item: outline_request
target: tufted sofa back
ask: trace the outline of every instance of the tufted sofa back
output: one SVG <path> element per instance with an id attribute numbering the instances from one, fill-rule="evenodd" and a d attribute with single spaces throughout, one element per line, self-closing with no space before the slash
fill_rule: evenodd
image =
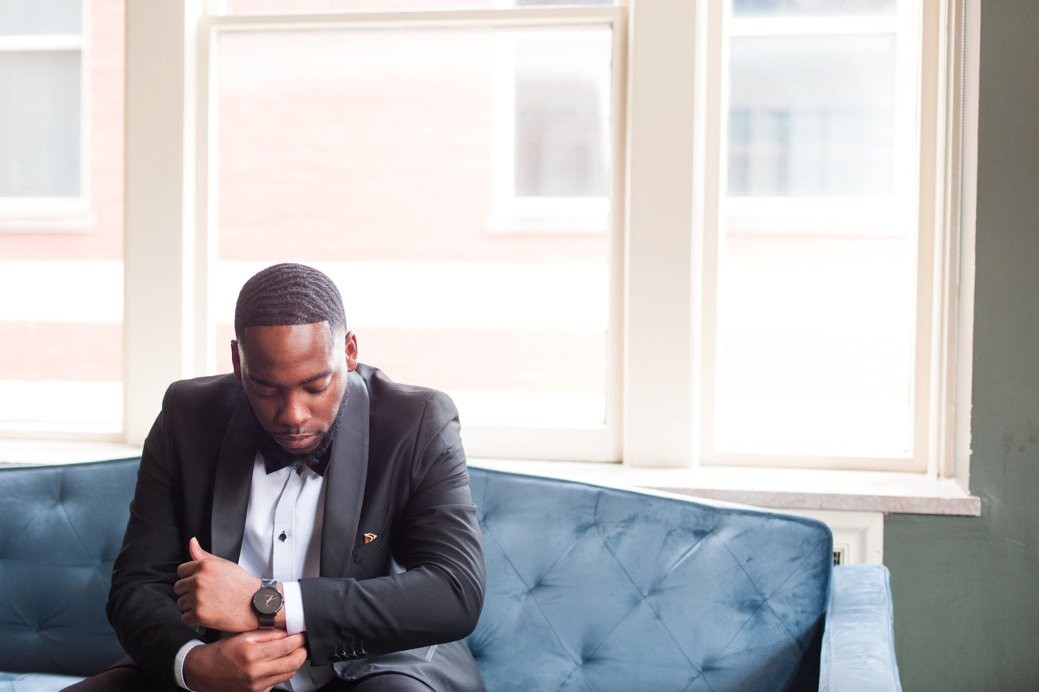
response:
<path id="1" fill-rule="evenodd" d="M 484 537 L 488 575 L 486 603 L 478 626 L 468 640 L 491 692 L 577 690 L 640 692 L 815 689 L 818 683 L 819 639 L 829 592 L 832 540 L 822 523 L 763 511 L 473 468 L 472 488 Z M 98 672 L 123 654 L 104 614 L 112 564 L 121 544 L 136 476 L 138 458 L 64 466 L 0 468 L 0 670 L 86 675 Z"/>
<path id="2" fill-rule="evenodd" d="M 139 459 L 44 467 L 8 467 L 0 469 L 0 670 L 85 675 L 94 674 L 124 655 L 105 616 L 112 565 L 123 540 Z"/>
<path id="3" fill-rule="evenodd" d="M 472 487 L 485 542 L 488 588 L 481 620 L 468 641 L 491 692 L 577 690 L 640 692 L 817 689 L 820 641 L 832 569 L 832 536 L 821 522 L 765 511 L 472 468 Z"/>

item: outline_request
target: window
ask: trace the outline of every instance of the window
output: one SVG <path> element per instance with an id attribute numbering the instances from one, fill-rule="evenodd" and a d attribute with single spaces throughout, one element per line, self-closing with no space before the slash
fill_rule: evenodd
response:
<path id="1" fill-rule="evenodd" d="M 0 360 L 0 436 L 47 436 L 116 439 L 123 434 L 123 168 L 123 2 L 49 1 L 0 3 L 0 293 L 0 337 L 5 345 Z"/>
<path id="2" fill-rule="evenodd" d="M 4 114 L 0 132 L 0 221 L 7 227 L 23 229 L 44 223 L 51 225 L 58 219 L 84 213 L 87 188 L 83 94 L 85 52 L 83 3 L 79 0 L 49 0 L 38 2 L 5 3 L 0 9 L 0 113 Z"/>
<path id="3" fill-rule="evenodd" d="M 960 32 L 963 7 L 958 3 L 924 3 L 877 0 L 820 3 L 779 0 L 734 0 L 683 7 L 669 3 L 665 16 L 644 12 L 633 21 L 628 215 L 625 462 L 636 464 L 701 464 L 774 465 L 948 473 L 955 453 L 949 432 L 964 409 L 956 409 L 957 338 L 955 328 L 961 297 L 957 280 L 961 219 L 951 211 L 959 202 Z M 666 63 L 670 79 L 657 79 Z"/>
<path id="4" fill-rule="evenodd" d="M 394 378 L 444 389 L 456 400 L 471 444 L 508 451 L 531 446 L 530 429 L 583 440 L 573 448 L 589 458 L 616 457 L 617 327 L 611 323 L 616 297 L 610 290 L 614 256 L 606 217 L 611 191 L 613 34 L 618 11 L 610 6 L 577 13 L 507 8 L 457 14 L 428 12 L 326 15 L 303 27 L 269 16 L 234 14 L 208 16 L 205 46 L 208 55 L 206 203 L 207 233 L 206 349 L 200 366 L 207 372 L 227 371 L 234 300 L 243 281 L 264 264 L 288 259 L 315 263 L 340 284 L 364 362 L 376 364 Z M 542 226 L 538 234 L 509 234 L 493 227 L 495 146 L 503 125 L 517 154 L 512 199 L 593 200 L 597 203 L 596 232 L 574 235 Z M 530 56 L 505 73 L 494 58 L 505 45 Z M 502 89 L 515 90 L 516 101 L 508 119 L 500 116 Z M 575 100 L 560 110 L 560 94 L 574 88 L 589 87 Z"/>
<path id="5" fill-rule="evenodd" d="M 969 240 L 969 219 L 960 219 L 961 140 L 961 3 L 878 0 L 833 3 L 663 0 L 626 6 L 503 6 L 472 1 L 411 7 L 251 4 L 234 0 L 227 11 L 189 17 L 180 2 L 143 9 L 131 27 L 144 37 L 130 53 L 148 84 L 170 85 L 161 104 L 131 88 L 131 122 L 185 136 L 159 145 L 176 167 L 158 171 L 156 152 L 134 143 L 127 160 L 147 175 L 131 178 L 148 192 L 132 196 L 127 301 L 131 409 L 149 411 L 129 429 L 141 437 L 170 379 L 225 369 L 233 296 L 246 276 L 267 262 L 290 259 L 314 262 L 339 279 L 365 357 L 394 377 L 447 389 L 460 404 L 470 455 L 616 461 L 634 465 L 767 464 L 947 473 L 964 405 L 956 407 L 960 310 L 970 308 L 970 296 L 958 294 L 958 242 Z M 553 215 L 503 204 L 594 202 L 605 188 L 606 231 L 550 226 L 501 228 L 494 220 Z M 160 369 L 132 365 L 146 341 Z M 148 282 L 146 271 L 160 271 L 168 281 Z M 574 108 L 561 114 L 563 90 Z"/>
<path id="6" fill-rule="evenodd" d="M 930 323 L 931 307 L 926 300 L 931 274 L 919 260 L 921 248 L 928 248 L 934 229 L 920 223 L 918 208 L 923 187 L 931 183 L 919 165 L 922 40 L 920 3 L 889 0 L 806 4 L 789 0 L 736 0 L 722 19 L 722 141 L 728 145 L 717 174 L 726 184 L 720 193 L 717 228 L 706 228 L 713 248 L 704 263 L 710 282 L 705 289 L 703 455 L 716 461 L 785 458 L 801 466 L 813 459 L 853 458 L 897 465 L 921 460 L 925 453 L 928 384 L 930 333 L 915 326 Z"/>

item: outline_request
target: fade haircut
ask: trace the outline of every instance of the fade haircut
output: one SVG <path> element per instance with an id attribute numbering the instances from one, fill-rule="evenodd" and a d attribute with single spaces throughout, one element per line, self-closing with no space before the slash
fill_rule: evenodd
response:
<path id="1" fill-rule="evenodd" d="M 309 266 L 293 263 L 281 263 L 269 267 L 252 276 L 242 287 L 236 303 L 234 325 L 236 338 L 242 342 L 246 327 L 303 325 L 328 321 L 332 334 L 337 336 L 346 333 L 346 319 L 341 294 L 332 280 L 325 274 Z"/>

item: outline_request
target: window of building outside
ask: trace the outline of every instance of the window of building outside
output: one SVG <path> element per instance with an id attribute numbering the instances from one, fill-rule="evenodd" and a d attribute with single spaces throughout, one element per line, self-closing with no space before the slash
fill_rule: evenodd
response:
<path id="1" fill-rule="evenodd" d="M 123 3 L 110 0 L 87 3 L 77 0 L 40 0 L 0 3 L 0 294 L 0 335 L 5 345 L 0 362 L 0 435 L 65 435 L 114 438 L 122 432 L 122 205 Z"/>
<path id="2" fill-rule="evenodd" d="M 165 343 L 192 344 L 194 357 L 171 351 L 181 377 L 227 370 L 234 298 L 242 282 L 262 265 L 285 260 L 311 262 L 340 283 L 363 358 L 396 379 L 446 389 L 459 405 L 470 456 L 674 463 L 769 464 L 922 471 L 935 469 L 935 431 L 948 423 L 949 331 L 959 305 L 948 287 L 957 270 L 955 214 L 940 214 L 955 166 L 956 65 L 956 2 L 751 0 L 644 5 L 514 5 L 466 0 L 389 5 L 343 0 L 228 0 L 199 17 L 184 15 L 188 41 L 156 34 L 130 52 L 144 83 L 169 89 L 161 109 L 131 86 L 131 121 L 183 135 L 183 168 L 151 168 L 133 178 L 143 191 L 167 190 L 167 209 L 190 214 L 160 235 L 136 221 L 127 236 L 148 251 L 128 264 L 128 275 L 145 277 L 174 254 L 172 283 L 130 282 L 129 303 L 147 286 L 149 298 L 184 314 L 161 320 Z M 162 391 L 170 373 L 134 368 L 128 392 Z M 183 50 L 187 90 L 175 78 L 145 79 Z M 157 322 L 141 324 L 131 312 L 129 361 Z M 149 27 L 169 6 L 141 6 L 134 26 Z M 200 109 L 186 128 L 171 103 Z M 128 207 L 147 213 L 149 202 L 130 196 Z M 143 148 L 128 152 L 130 162 L 151 161 Z M 127 433 L 139 441 L 147 423 L 138 422 Z"/>

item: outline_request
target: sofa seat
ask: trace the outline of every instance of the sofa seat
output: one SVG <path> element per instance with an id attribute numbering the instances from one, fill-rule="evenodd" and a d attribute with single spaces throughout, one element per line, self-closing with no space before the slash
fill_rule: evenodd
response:
<path id="1" fill-rule="evenodd" d="M 765 510 L 621 488 L 612 488 L 479 468 L 471 467 L 471 485 L 485 544 L 487 583 L 485 604 L 476 630 L 466 639 L 491 692 L 573 690 L 615 692 L 827 690 L 900 690 L 893 640 L 890 582 L 883 565 L 832 568 L 832 537 L 824 523 Z M 53 691 L 104 669 L 123 654 L 104 614 L 112 564 L 122 541 L 139 458 L 69 465 L 0 468 L 0 690 Z"/>

